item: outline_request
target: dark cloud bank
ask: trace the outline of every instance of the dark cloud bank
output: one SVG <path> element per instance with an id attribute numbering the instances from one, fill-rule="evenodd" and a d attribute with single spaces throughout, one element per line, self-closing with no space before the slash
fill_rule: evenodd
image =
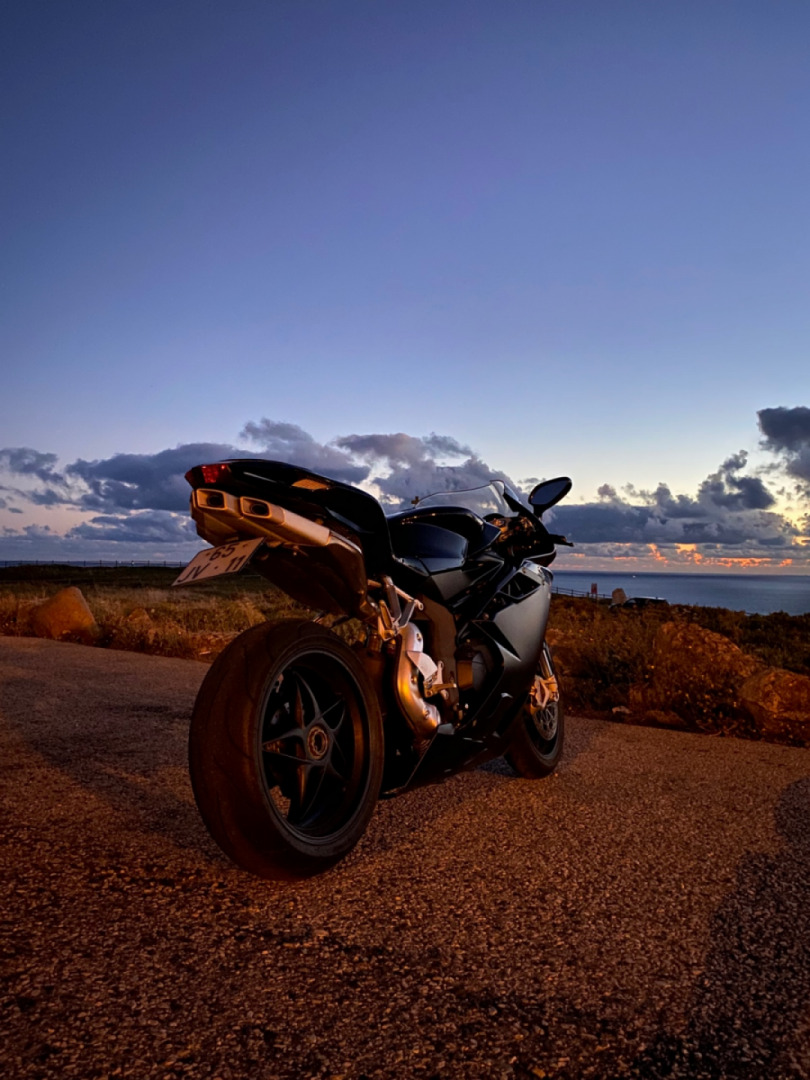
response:
<path id="1" fill-rule="evenodd" d="M 232 457 L 259 456 L 289 461 L 353 484 L 374 484 L 384 503 L 392 509 L 407 504 L 414 495 L 477 486 L 496 476 L 517 483 L 481 459 L 475 451 L 448 436 L 393 434 L 348 435 L 323 445 L 296 425 L 264 419 L 247 424 L 239 436 L 243 446 L 200 442 L 148 454 L 117 454 L 105 460 L 78 460 L 60 469 L 56 455 L 27 448 L 0 449 L 0 472 L 8 482 L 0 488 L 0 510 L 21 514 L 20 503 L 82 512 L 82 522 L 61 535 L 45 526 L 5 527 L 0 534 L 0 558 L 187 558 L 199 544 L 188 514 L 188 488 L 183 475 L 192 465 Z M 585 554 L 612 555 L 649 552 L 649 546 L 696 545 L 704 554 L 737 558 L 800 558 L 805 550 L 795 544 L 803 531 L 775 510 L 775 497 L 761 476 L 749 474 L 745 451 L 732 455 L 704 480 L 694 496 L 673 493 L 665 483 L 650 492 L 604 485 L 593 503 L 561 505 L 548 518 L 555 530 L 568 534 Z M 773 476 L 786 476 L 799 498 L 810 498 L 810 408 L 764 408 L 759 414 L 763 447 L 776 455 Z"/>
<path id="2" fill-rule="evenodd" d="M 810 491 L 810 408 L 804 407 L 788 408 L 780 407 L 761 410 L 758 414 L 760 427 L 764 437 L 761 444 L 781 457 L 788 475 L 798 481 L 805 495 Z"/>

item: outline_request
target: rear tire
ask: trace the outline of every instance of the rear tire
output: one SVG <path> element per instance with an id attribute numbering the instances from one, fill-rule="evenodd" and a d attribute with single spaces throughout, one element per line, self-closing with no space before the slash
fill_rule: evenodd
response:
<path id="1" fill-rule="evenodd" d="M 379 702 L 356 654 L 332 632 L 305 620 L 287 620 L 252 628 L 235 639 L 217 658 L 202 684 L 194 707 L 189 738 L 189 765 L 194 796 L 207 829 L 224 853 L 242 868 L 265 878 L 286 879 L 310 876 L 333 865 L 353 848 L 366 828 L 377 800 L 383 771 L 383 734 Z"/>
<path id="2" fill-rule="evenodd" d="M 561 700 L 551 701 L 541 710 L 532 710 L 528 698 L 514 724 L 512 741 L 505 755 L 507 761 L 520 776 L 531 779 L 543 778 L 554 772 L 562 754 L 564 739 L 564 714 Z M 548 646 L 544 643 L 537 674 L 543 678 L 555 675 Z"/>

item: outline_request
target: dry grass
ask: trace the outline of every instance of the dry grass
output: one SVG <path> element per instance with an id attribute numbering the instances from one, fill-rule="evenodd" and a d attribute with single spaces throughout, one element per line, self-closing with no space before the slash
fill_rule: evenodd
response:
<path id="1" fill-rule="evenodd" d="M 86 568 L 42 566 L 0 569 L 0 636 L 32 636 L 30 613 L 35 605 L 70 584 L 79 587 L 100 628 L 97 646 L 211 662 L 235 636 L 264 621 L 300 616 L 313 617 L 315 613 L 297 603 L 257 574 L 243 573 L 178 588 L 170 587 L 179 570 L 156 568 Z M 359 624 L 351 621 L 340 626 L 337 632 L 348 641 L 356 640 L 360 631 Z"/>
<path id="2" fill-rule="evenodd" d="M 239 633 L 264 621 L 304 613 L 304 609 L 262 579 L 254 576 L 236 576 L 233 580 L 172 589 L 170 583 L 178 571 L 142 574 L 137 571 L 115 571 L 77 574 L 73 568 L 66 568 L 62 575 L 50 574 L 47 580 L 0 580 L 0 635 L 31 635 L 30 611 L 35 604 L 70 584 L 80 588 L 100 628 L 99 646 L 210 661 Z M 138 578 L 147 578 L 142 585 Z"/>
<path id="3" fill-rule="evenodd" d="M 609 711 L 615 707 L 627 706 L 630 686 L 645 682 L 649 675 L 653 641 L 658 627 L 672 615 L 669 608 L 612 613 L 606 606 L 588 600 L 556 596 L 552 603 L 549 628 L 575 640 L 576 648 L 565 665 L 566 674 L 573 677 L 566 680 L 566 697 L 571 707 L 598 712 Z"/>

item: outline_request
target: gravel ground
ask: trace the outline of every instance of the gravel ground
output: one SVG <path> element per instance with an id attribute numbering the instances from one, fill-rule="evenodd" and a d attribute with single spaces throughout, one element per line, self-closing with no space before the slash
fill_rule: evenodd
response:
<path id="1" fill-rule="evenodd" d="M 2 993 L 0 997 L 0 1074 L 6 1078 L 182 1077 L 278 1078 L 723 1077 L 810 1077 L 810 751 L 572 718 L 565 761 L 557 777 L 535 783 L 516 779 L 502 763 L 379 804 L 365 839 L 345 862 L 319 879 L 284 887 L 255 879 L 230 866 L 210 841 L 194 808 L 185 763 L 187 723 L 203 664 L 29 639 L 0 638 L 0 771 L 2 775 Z"/>

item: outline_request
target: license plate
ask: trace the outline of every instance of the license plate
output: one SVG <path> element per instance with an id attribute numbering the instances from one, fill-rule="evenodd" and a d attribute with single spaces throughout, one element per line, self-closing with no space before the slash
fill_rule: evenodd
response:
<path id="1" fill-rule="evenodd" d="M 200 552 L 193 559 L 173 582 L 172 586 L 182 585 L 229 573 L 236 573 L 244 567 L 256 551 L 264 542 L 262 538 L 227 544 Z"/>

